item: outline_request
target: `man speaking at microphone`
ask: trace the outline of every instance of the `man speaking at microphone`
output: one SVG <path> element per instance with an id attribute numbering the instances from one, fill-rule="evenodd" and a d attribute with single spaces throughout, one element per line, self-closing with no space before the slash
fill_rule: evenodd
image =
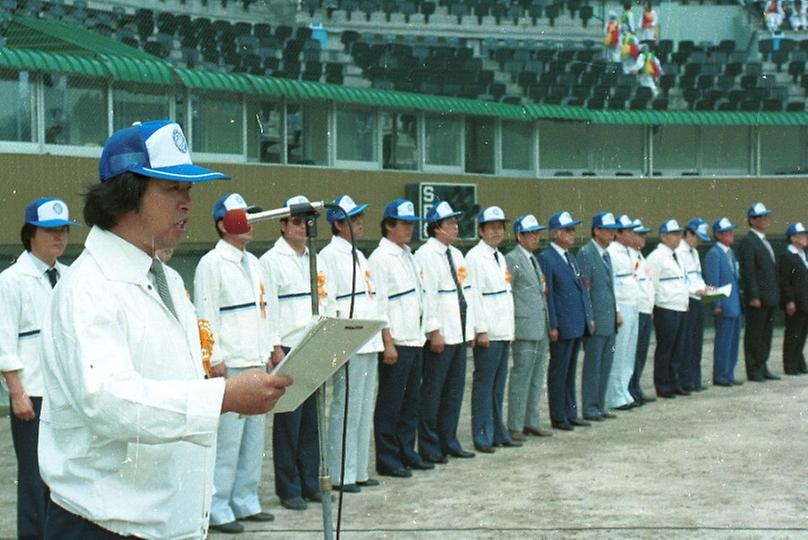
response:
<path id="1" fill-rule="evenodd" d="M 99 164 L 100 182 L 85 193 L 84 219 L 91 228 L 84 251 L 56 289 L 42 330 L 44 351 L 44 395 L 39 448 L 41 474 L 51 492 L 44 538 L 97 539 L 129 537 L 186 539 L 206 537 L 211 496 L 216 435 L 221 413 L 261 414 L 271 410 L 291 381 L 253 369 L 230 379 L 205 379 L 196 314 L 178 281 L 166 279 L 164 267 L 154 252 L 176 246 L 184 234 L 192 204 L 189 190 L 194 183 L 228 177 L 192 164 L 180 125 L 166 120 L 133 125 L 115 133 L 105 143 Z"/>

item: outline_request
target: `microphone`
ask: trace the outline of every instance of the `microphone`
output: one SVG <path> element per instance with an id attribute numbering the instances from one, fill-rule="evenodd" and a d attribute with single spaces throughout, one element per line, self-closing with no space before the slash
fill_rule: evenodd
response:
<path id="1" fill-rule="evenodd" d="M 326 207 L 326 203 L 322 201 L 315 202 L 291 204 L 291 206 L 249 214 L 243 209 L 238 209 L 228 210 L 223 217 L 223 224 L 225 231 L 229 234 L 243 234 L 251 231 L 251 223 L 261 221 L 314 214 L 318 210 Z"/>

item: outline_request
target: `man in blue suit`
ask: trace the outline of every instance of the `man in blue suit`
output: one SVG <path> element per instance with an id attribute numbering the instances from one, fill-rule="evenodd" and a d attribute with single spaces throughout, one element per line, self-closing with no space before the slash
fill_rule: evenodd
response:
<path id="1" fill-rule="evenodd" d="M 713 374 L 713 385 L 726 387 L 744 384 L 734 379 L 734 370 L 738 359 L 740 332 L 741 305 L 739 291 L 739 266 L 731 246 L 734 240 L 734 230 L 737 226 L 732 224 L 725 216 L 713 222 L 712 229 L 716 243 L 705 256 L 704 279 L 708 286 L 719 287 L 732 284 L 730 297 L 717 300 L 713 305 L 713 312 L 715 328 Z"/>
<path id="2" fill-rule="evenodd" d="M 581 280 L 577 261 L 570 249 L 575 243 L 575 226 L 581 222 L 574 220 L 567 211 L 553 214 L 548 221 L 552 241 L 549 247 L 542 251 L 539 258 L 547 283 L 548 290 L 547 303 L 549 320 L 550 358 L 548 373 L 548 395 L 552 428 L 570 431 L 576 426 L 587 426 L 592 424 L 578 417 L 575 390 L 576 363 L 582 337 L 592 335 L 594 330 L 588 293 Z"/>

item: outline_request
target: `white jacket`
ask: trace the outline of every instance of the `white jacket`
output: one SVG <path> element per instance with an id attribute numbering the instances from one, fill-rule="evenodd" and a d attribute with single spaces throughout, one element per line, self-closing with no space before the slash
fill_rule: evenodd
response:
<path id="1" fill-rule="evenodd" d="M 214 248 L 202 257 L 196 269 L 194 280 L 194 301 L 199 319 L 209 321 L 214 340 L 211 364 L 216 365 L 224 362 L 228 368 L 260 367 L 268 361 L 274 344 L 278 341 L 270 326 L 267 312 L 264 271 L 257 258 L 249 252 L 240 250 L 221 238 Z M 249 269 L 248 276 L 245 263 Z"/>
<path id="2" fill-rule="evenodd" d="M 224 378 L 204 379 L 196 314 L 184 290 L 174 279 L 166 280 L 178 318 L 173 317 L 147 276 L 152 259 L 138 248 L 110 232 L 93 227 L 86 239 L 85 250 L 55 288 L 52 302 L 42 330 L 44 357 L 43 369 L 45 388 L 39 436 L 39 462 L 42 478 L 50 488 L 52 500 L 64 508 L 118 534 L 150 538 L 203 538 L 206 534 L 215 460 L 215 441 L 225 385 Z"/>
<path id="3" fill-rule="evenodd" d="M 702 268 L 698 252 L 695 248 L 691 248 L 683 238 L 676 250 L 677 256 L 685 272 L 686 281 L 690 294 L 690 298 L 697 300 L 702 299 L 694 293 L 707 287 L 702 274 Z"/>
<path id="4" fill-rule="evenodd" d="M 652 314 L 655 300 L 655 290 L 651 270 L 645 257 L 638 250 L 632 250 L 635 254 L 638 261 L 637 274 L 637 278 L 641 293 L 638 299 L 638 303 L 639 313 Z"/>
<path id="5" fill-rule="evenodd" d="M 515 321 L 514 302 L 505 255 L 481 241 L 466 254 L 473 291 L 477 291 L 480 301 L 475 322 L 475 333 L 487 332 L 489 340 L 496 341 L 513 341 L 515 332 Z"/>
<path id="6" fill-rule="evenodd" d="M 639 298 L 642 294 L 638 277 L 639 263 L 636 251 L 619 243 L 620 242 L 614 241 L 607 248 L 611 260 L 613 272 L 615 296 L 617 304 L 622 305 L 638 307 Z"/>
<path id="7" fill-rule="evenodd" d="M 684 312 L 688 311 L 689 297 L 689 291 L 683 267 L 674 257 L 674 251 L 661 242 L 648 257 L 647 262 L 650 268 L 655 292 L 655 306 L 675 311 Z"/>

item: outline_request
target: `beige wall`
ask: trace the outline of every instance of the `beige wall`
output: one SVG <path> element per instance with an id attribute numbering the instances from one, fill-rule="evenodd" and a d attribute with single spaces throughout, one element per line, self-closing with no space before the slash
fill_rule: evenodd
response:
<path id="1" fill-rule="evenodd" d="M 684 221 L 696 214 L 710 221 L 725 214 L 743 227 L 746 207 L 760 199 L 773 210 L 771 234 L 781 235 L 787 223 L 796 220 L 808 221 L 806 210 L 806 178 L 662 178 L 642 179 L 636 178 L 602 179 L 580 178 L 524 179 L 412 173 L 365 171 L 274 166 L 219 165 L 215 167 L 234 176 L 234 181 L 202 184 L 193 189 L 195 208 L 190 225 L 188 244 L 209 244 L 216 239 L 209 215 L 212 203 L 223 193 L 238 191 L 250 202 L 260 204 L 268 209 L 280 206 L 286 197 L 302 193 L 313 200 L 330 199 L 347 192 L 358 202 L 371 203 L 366 221 L 367 239 L 378 238 L 378 224 L 383 206 L 388 200 L 403 196 L 405 184 L 423 182 L 450 182 L 477 183 L 479 205 L 499 204 L 510 218 L 525 213 L 534 213 L 543 224 L 552 212 L 565 208 L 587 225 L 589 216 L 602 209 L 642 218 L 653 230 L 660 221 L 671 217 Z M 19 245 L 19 232 L 24 206 L 38 196 L 56 196 L 66 199 L 76 220 L 81 221 L 81 192 L 86 185 L 97 181 L 97 159 L 34 155 L 0 154 L 0 171 L 4 172 L 0 190 L 0 211 L 4 225 L 0 230 L 0 245 Z M 277 225 L 264 223 L 260 240 L 270 240 L 276 237 Z M 81 242 L 87 231 L 83 228 L 72 235 L 71 243 Z M 320 238 L 328 237 L 325 221 L 321 223 Z"/>

